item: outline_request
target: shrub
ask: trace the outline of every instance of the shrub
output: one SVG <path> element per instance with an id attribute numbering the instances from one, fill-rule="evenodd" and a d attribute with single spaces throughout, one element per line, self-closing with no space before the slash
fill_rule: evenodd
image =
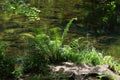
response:
<path id="1" fill-rule="evenodd" d="M 0 45 L 0 78 L 3 79 L 13 78 L 14 76 L 12 72 L 14 71 L 14 67 L 15 63 L 13 62 L 15 62 L 13 58 L 11 58 L 4 53 L 6 52 L 4 52 L 6 48 L 8 45 L 9 44 L 5 42 L 1 42 Z"/>
<path id="2" fill-rule="evenodd" d="M 35 72 L 42 73 L 40 72 L 44 73 L 45 72 L 44 69 L 46 66 L 46 62 L 47 64 L 50 60 L 50 57 L 55 57 L 54 51 L 55 52 L 58 50 L 54 48 L 57 47 L 53 45 L 55 45 L 54 41 L 51 41 L 49 36 L 47 34 L 43 33 L 39 33 L 38 35 L 34 36 L 34 38 L 30 38 L 29 36 L 28 40 L 30 44 L 28 45 L 29 49 L 29 52 L 26 57 L 24 67 L 25 72 Z M 57 44 L 56 44 L 57 46 L 59 45 Z"/>
<path id="3" fill-rule="evenodd" d="M 61 56 L 62 48 L 65 36 L 67 35 L 67 32 L 73 20 L 76 20 L 76 18 L 73 18 L 67 25 L 64 31 L 62 36 L 58 36 L 59 34 L 58 30 L 60 30 L 55 28 L 52 30 L 48 31 L 48 33 L 42 32 L 44 31 L 37 33 L 34 37 L 30 37 L 26 35 L 22 35 L 25 36 L 27 36 L 27 40 L 29 44 L 28 46 L 29 48 L 29 54 L 27 54 L 27 55 L 24 66 L 25 67 L 24 71 L 25 69 L 25 72 L 33 71 L 34 72 L 42 72 L 44 67 L 45 67 L 46 63 L 52 63 L 50 62 L 54 63 L 62 61 L 64 59 Z M 51 31 L 53 31 L 54 35 L 52 36 L 49 34 L 47 34 Z"/>

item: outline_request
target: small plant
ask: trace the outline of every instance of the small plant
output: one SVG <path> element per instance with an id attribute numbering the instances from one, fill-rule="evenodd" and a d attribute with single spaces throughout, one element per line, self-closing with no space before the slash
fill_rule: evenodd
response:
<path id="1" fill-rule="evenodd" d="M 105 77 L 105 75 L 98 75 L 97 77 L 101 80 L 102 80 L 103 77 Z"/>

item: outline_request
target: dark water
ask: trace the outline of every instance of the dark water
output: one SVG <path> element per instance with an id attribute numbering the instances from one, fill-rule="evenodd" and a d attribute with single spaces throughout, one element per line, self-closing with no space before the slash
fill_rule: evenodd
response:
<path id="1" fill-rule="evenodd" d="M 23 39 L 21 39 L 19 34 L 24 33 L 31 33 L 32 31 L 28 28 L 29 26 L 40 27 L 47 27 L 51 28 L 52 27 L 56 27 L 65 28 L 66 25 L 70 19 L 77 17 L 78 19 L 78 21 L 72 23 L 69 33 L 69 38 L 78 37 L 82 37 L 80 36 L 87 38 L 86 40 L 90 42 L 92 46 L 94 46 L 99 50 L 103 52 L 103 53 L 109 55 L 107 54 L 114 56 L 119 59 L 120 53 L 120 37 L 118 36 L 102 35 L 104 36 L 95 37 L 90 35 L 91 36 L 87 36 L 87 34 L 89 34 L 89 30 L 84 31 L 82 23 L 83 18 L 88 14 L 88 11 L 83 8 L 82 9 L 82 4 L 85 4 L 80 0 L 40 0 L 40 2 L 38 3 L 34 2 L 32 5 L 40 9 L 41 10 L 40 17 L 40 21 L 37 21 L 31 24 L 27 23 L 24 22 L 26 21 L 25 18 L 22 16 L 18 16 L 14 18 L 10 19 L 3 14 L 1 14 L 0 23 L 1 28 L 0 26 L 1 35 L 2 36 L 1 39 L 5 41 L 9 41 L 11 42 L 11 46 L 10 49 L 6 50 L 10 53 L 12 51 L 11 55 L 12 54 L 21 54 L 25 53 L 26 41 Z"/>
<path id="2" fill-rule="evenodd" d="M 77 22 L 73 22 L 73 24 L 72 24 L 69 32 L 71 33 L 70 36 L 75 37 L 79 37 L 84 36 L 82 37 L 87 37 L 87 34 L 89 34 L 89 28 L 88 30 L 84 30 L 83 28 L 84 26 L 82 24 L 82 19 L 88 14 L 87 10 L 86 10 L 81 6 L 85 3 L 81 1 L 83 0 L 56 0 L 58 1 L 52 0 L 48 0 L 48 2 L 46 2 L 46 4 L 42 3 L 41 4 L 41 8 L 42 6 L 41 11 L 42 11 L 41 13 L 41 17 L 45 18 L 47 20 L 48 26 L 53 27 L 63 27 L 61 28 L 65 27 L 65 26 L 70 19 L 76 17 L 78 18 L 78 21 Z M 114 56 L 118 59 L 119 59 L 120 53 L 120 36 L 118 35 L 101 35 L 103 36 L 96 37 L 90 36 L 90 39 L 86 39 L 89 40 L 92 44 L 92 45 L 96 47 L 97 49 L 101 51 L 106 55 L 110 55 Z M 44 19 L 43 22 L 45 22 Z M 47 6 L 45 5 L 47 4 Z"/>

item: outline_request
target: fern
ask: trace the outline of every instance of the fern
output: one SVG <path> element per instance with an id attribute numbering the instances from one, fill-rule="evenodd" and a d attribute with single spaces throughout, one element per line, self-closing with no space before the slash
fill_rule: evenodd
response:
<path id="1" fill-rule="evenodd" d="M 63 33 L 62 36 L 62 44 L 64 40 L 66 35 L 67 35 L 67 31 L 68 32 L 71 25 L 74 20 L 77 20 L 77 18 L 72 18 L 68 23 L 66 26 L 66 28 L 65 28 Z"/>

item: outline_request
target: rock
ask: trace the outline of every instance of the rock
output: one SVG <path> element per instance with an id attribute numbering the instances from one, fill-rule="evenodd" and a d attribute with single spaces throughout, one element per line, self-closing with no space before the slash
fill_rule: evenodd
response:
<path id="1" fill-rule="evenodd" d="M 97 76 L 100 75 L 106 75 L 107 78 L 112 77 L 116 80 L 120 80 L 120 76 L 116 74 L 112 71 L 109 69 L 109 65 L 99 65 L 90 67 L 87 65 L 86 64 L 78 65 L 75 64 L 70 62 L 64 62 L 60 65 L 49 65 L 49 66 L 52 70 L 53 73 L 62 72 L 68 74 L 72 77 L 73 77 L 73 74 L 75 79 L 73 80 L 98 80 Z M 87 75 L 87 79 L 86 77 Z"/>
<path id="2" fill-rule="evenodd" d="M 63 62 L 63 65 L 65 65 L 69 67 L 75 66 L 75 64 L 71 62 Z"/>

